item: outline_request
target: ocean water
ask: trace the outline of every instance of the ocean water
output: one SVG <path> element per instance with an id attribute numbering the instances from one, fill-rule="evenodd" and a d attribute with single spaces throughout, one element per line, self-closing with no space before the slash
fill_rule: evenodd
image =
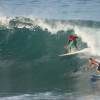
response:
<path id="1" fill-rule="evenodd" d="M 100 16 L 99 12 L 100 8 L 100 1 L 98 0 L 9 0 L 11 1 L 7 0 L 0 0 L 0 15 L 3 16 L 27 16 L 25 17 L 29 16 L 38 18 L 42 18 L 57 19 L 78 19 L 91 20 L 95 20 L 99 21 Z"/>
<path id="2" fill-rule="evenodd" d="M 100 58 L 100 40 L 99 42 L 100 34 L 100 23 L 99 18 L 100 14 L 98 12 L 100 8 L 100 4 L 99 0 L 64 0 L 60 1 L 56 0 L 50 0 L 52 1 L 44 0 L 41 1 L 37 0 L 9 0 L 11 1 L 5 0 L 1 0 L 0 3 L 0 100 L 99 100 L 100 96 L 100 80 L 95 81 L 91 81 L 91 75 L 96 72 L 93 70 L 86 71 L 85 69 L 88 65 L 88 58 L 92 56 L 99 60 Z M 63 48 L 67 41 L 67 37 L 70 29 L 73 29 L 80 38 L 78 41 L 79 48 L 82 49 L 88 47 L 92 48 L 90 50 L 81 54 L 63 57 L 59 57 L 58 55 L 65 53 L 67 49 Z"/>

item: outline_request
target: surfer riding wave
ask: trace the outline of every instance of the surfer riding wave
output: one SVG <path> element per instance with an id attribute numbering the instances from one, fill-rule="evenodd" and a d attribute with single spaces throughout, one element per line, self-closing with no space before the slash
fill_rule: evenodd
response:
<path id="1" fill-rule="evenodd" d="M 66 47 L 69 51 L 70 53 L 73 47 L 77 49 L 75 50 L 78 50 L 77 41 L 78 37 L 75 33 L 74 30 L 71 30 L 67 33 L 71 34 L 69 35 L 67 41 L 68 39 L 67 44 L 66 46 L 65 44 L 65 49 Z"/>

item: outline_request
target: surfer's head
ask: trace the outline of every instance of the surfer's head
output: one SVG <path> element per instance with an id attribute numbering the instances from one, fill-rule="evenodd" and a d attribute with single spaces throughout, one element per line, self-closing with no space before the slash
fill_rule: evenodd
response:
<path id="1" fill-rule="evenodd" d="M 91 61 L 95 61 L 95 59 L 91 58 L 88 59 Z"/>
<path id="2" fill-rule="evenodd" d="M 89 60 L 93 60 L 93 58 L 89 58 Z"/>
<path id="3" fill-rule="evenodd" d="M 75 33 L 74 29 L 70 29 L 66 32 L 69 32 L 67 33 L 71 35 L 75 34 Z"/>

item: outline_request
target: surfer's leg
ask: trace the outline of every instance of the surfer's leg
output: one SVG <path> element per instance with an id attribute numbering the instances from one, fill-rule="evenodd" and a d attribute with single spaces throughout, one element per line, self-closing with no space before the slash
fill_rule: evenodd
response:
<path id="1" fill-rule="evenodd" d="M 69 52 L 71 52 L 71 46 L 69 49 Z"/>
<path id="2" fill-rule="evenodd" d="M 68 43 L 68 47 L 72 47 L 73 45 L 73 41 L 70 40 L 69 45 Z"/>
<path id="3" fill-rule="evenodd" d="M 68 48 L 71 42 L 71 40 L 68 40 L 67 45 Z"/>
<path id="4" fill-rule="evenodd" d="M 73 41 L 74 46 L 77 50 L 78 48 L 76 39 L 75 41 Z"/>
<path id="5" fill-rule="evenodd" d="M 69 40 L 69 42 L 68 47 L 67 47 L 69 52 L 71 52 L 72 44 L 73 46 L 73 41 Z"/>

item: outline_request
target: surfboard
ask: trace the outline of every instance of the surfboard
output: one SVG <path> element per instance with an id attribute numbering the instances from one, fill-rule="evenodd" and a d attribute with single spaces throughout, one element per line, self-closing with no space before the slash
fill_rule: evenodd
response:
<path id="1" fill-rule="evenodd" d="M 84 48 L 84 49 L 77 51 L 69 53 L 67 53 L 59 55 L 60 56 L 64 56 L 73 55 L 81 53 L 83 53 L 89 50 L 89 48 Z"/>
<path id="2" fill-rule="evenodd" d="M 100 79 L 100 73 L 99 75 L 95 74 L 91 76 L 94 78 L 99 79 Z"/>
<path id="3" fill-rule="evenodd" d="M 95 81 L 100 80 L 100 73 L 99 75 L 97 74 L 93 74 L 91 78 L 90 78 L 92 82 L 97 82 Z"/>

